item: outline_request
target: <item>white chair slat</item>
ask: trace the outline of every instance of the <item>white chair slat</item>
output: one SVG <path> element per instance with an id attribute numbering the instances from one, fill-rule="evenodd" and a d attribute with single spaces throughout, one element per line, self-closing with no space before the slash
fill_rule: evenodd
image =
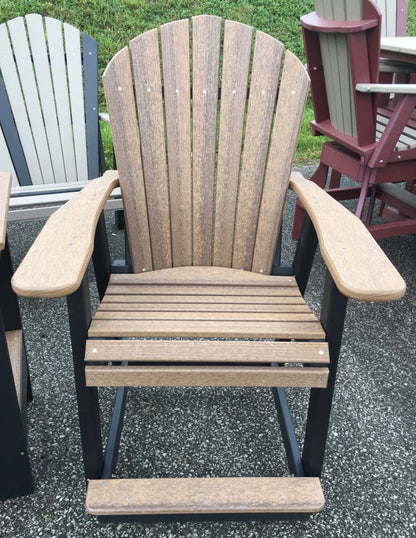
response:
<path id="1" fill-rule="evenodd" d="M 26 112 L 26 108 L 22 92 L 21 93 L 19 78 L 16 69 L 6 24 L 0 25 L 0 40 L 1 46 L 0 63 L 0 67 L 14 118 L 16 126 L 25 155 L 27 164 L 31 175 L 32 183 L 43 183 L 42 173 L 39 164 L 35 146 L 29 121 Z"/>
<path id="2" fill-rule="evenodd" d="M 74 144 L 72 133 L 72 129 L 70 107 L 68 91 L 64 49 L 62 23 L 58 20 L 46 17 L 45 21 L 48 37 L 48 44 L 52 77 L 58 121 L 67 181 L 75 181 L 77 177 Z"/>
<path id="3" fill-rule="evenodd" d="M 6 141 L 2 130 L 0 125 L 0 171 L 6 171 L 12 173 L 12 186 L 18 186 L 17 176 L 11 159 Z"/>
<path id="4" fill-rule="evenodd" d="M 80 40 L 80 33 L 78 29 L 68 24 L 64 24 L 64 29 L 65 47 L 67 60 L 68 78 L 70 95 L 71 111 L 74 134 L 77 174 L 78 181 L 83 181 L 88 180 L 88 169 L 86 145 L 85 110 L 83 85 L 82 66 Z"/>
<path id="5" fill-rule="evenodd" d="M 44 183 L 50 183 L 54 182 L 54 177 L 52 165 L 50 157 L 48 143 L 39 98 L 28 41 L 23 18 L 19 17 L 7 22 L 21 86 L 32 131 L 32 134 L 35 145 Z"/>
<path id="6" fill-rule="evenodd" d="M 26 21 L 36 78 L 45 126 L 53 170 L 53 178 L 55 182 L 60 183 L 66 180 L 65 170 L 60 139 L 54 95 L 53 90 L 43 23 L 42 16 L 35 14 L 26 15 Z"/>

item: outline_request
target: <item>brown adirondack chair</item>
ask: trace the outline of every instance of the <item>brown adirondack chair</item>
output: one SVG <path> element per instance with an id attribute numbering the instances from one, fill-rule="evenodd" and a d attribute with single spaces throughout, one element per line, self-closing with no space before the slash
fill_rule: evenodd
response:
<path id="1" fill-rule="evenodd" d="M 416 118 L 413 114 L 416 103 L 416 86 L 412 84 L 386 84 L 387 79 L 379 81 L 381 18 L 381 13 L 372 0 L 332 0 L 325 2 L 316 0 L 316 12 L 301 17 L 315 117 L 311 124 L 314 135 L 327 135 L 332 141 L 324 143 L 318 169 L 310 179 L 324 189 L 327 181 L 328 169 L 332 169 L 328 192 L 339 200 L 358 198 L 356 215 L 365 218 L 365 222 L 373 236 L 378 239 L 416 232 L 416 197 L 407 191 L 400 195 L 389 184 L 406 182 L 410 189 L 416 178 Z M 376 198 L 391 205 L 395 216 L 394 221 L 381 224 L 372 222 Z M 406 76 L 408 81 L 413 81 L 412 66 L 389 62 L 383 62 L 383 70 L 402 78 Z M 303 211 L 298 207 L 296 212 L 293 233 L 294 238 L 298 236 Z M 359 183 L 358 187 L 340 187 L 340 179 L 342 174 Z M 366 217 L 365 212 L 367 200 L 368 204 Z"/>
<path id="2" fill-rule="evenodd" d="M 406 285 L 360 221 L 317 186 L 299 174 L 289 177 L 308 88 L 308 76 L 301 62 L 275 39 L 257 30 L 253 55 L 253 28 L 226 20 L 222 37 L 222 19 L 213 16 L 193 17 L 191 37 L 187 19 L 173 22 L 135 38 L 111 60 L 103 77 L 119 170 L 95 180 L 50 218 L 13 278 L 14 290 L 27 297 L 53 297 L 67 295 L 85 470 L 88 481 L 87 511 L 104 519 L 133 518 L 149 519 L 264 518 L 301 517 L 321 509 L 324 503 L 320 481 L 347 297 L 366 300 L 393 300 L 403 295 Z M 271 387 L 276 401 L 291 477 L 250 477 L 113 479 L 127 386 L 193 386 Z M 94 239 L 95 225 L 109 193 L 121 184 L 132 263 L 132 274 L 108 274 L 109 263 L 103 262 L 103 273 L 109 281 L 106 293 L 92 320 L 85 271 L 92 252 L 100 247 L 102 237 Z M 284 203 L 288 186 L 300 196 L 311 218 L 305 222 L 292 273 L 285 277 L 274 261 Z M 329 269 L 320 322 L 305 303 L 303 296 L 318 238 Z M 299 450 L 283 387 L 310 387 L 311 393 L 302 457 Z M 119 386 L 105 458 L 103 458 L 97 386 Z"/>

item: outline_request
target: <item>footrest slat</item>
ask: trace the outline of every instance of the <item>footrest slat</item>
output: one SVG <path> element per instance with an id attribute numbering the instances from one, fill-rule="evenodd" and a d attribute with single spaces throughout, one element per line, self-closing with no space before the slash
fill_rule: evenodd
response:
<path id="1" fill-rule="evenodd" d="M 88 484 L 86 506 L 89 513 L 100 516 L 107 515 L 191 514 L 228 513 L 311 513 L 320 511 L 324 505 L 324 498 L 319 479 L 314 477 L 263 477 L 259 478 L 233 477 L 224 478 L 191 478 L 90 480 Z"/>

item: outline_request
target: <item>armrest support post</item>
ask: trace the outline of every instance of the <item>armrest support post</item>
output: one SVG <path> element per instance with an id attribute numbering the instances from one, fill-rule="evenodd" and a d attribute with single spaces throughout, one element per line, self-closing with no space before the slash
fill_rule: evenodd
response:
<path id="1" fill-rule="evenodd" d="M 302 460 L 306 476 L 320 476 L 322 470 L 333 396 L 342 336 L 348 299 L 338 289 L 329 271 L 327 272 L 323 295 L 320 320 L 325 331 L 329 349 L 330 359 L 328 385 L 326 389 L 311 389 Z"/>
<path id="2" fill-rule="evenodd" d="M 301 230 L 295 254 L 293 266 L 294 266 L 294 272 L 299 289 L 303 297 L 305 292 L 315 255 L 318 242 L 318 238 L 314 227 L 309 215 L 305 212 L 303 219 Z"/>
<path id="3" fill-rule="evenodd" d="M 86 387 L 84 363 L 86 338 L 91 321 L 91 307 L 88 280 L 88 276 L 85 274 L 78 289 L 67 297 L 67 301 L 72 349 L 74 371 L 82 444 L 85 477 L 93 479 L 101 477 L 103 463 L 103 452 L 100 423 L 100 417 L 97 387 Z"/>
<path id="4" fill-rule="evenodd" d="M 3 320 L 5 331 L 18 330 L 22 329 L 22 325 L 18 302 L 18 299 L 11 286 L 11 280 L 13 273 L 12 261 L 8 241 L 6 236 L 4 249 L 0 253 L 0 280 L 1 284 L 0 303 L 0 310 Z"/>
<path id="5" fill-rule="evenodd" d="M 100 301 L 101 301 L 105 293 L 108 283 L 111 271 L 111 260 L 105 223 L 104 212 L 102 211 L 97 224 L 94 239 L 94 249 L 92 257 L 93 261 L 95 275 Z"/>

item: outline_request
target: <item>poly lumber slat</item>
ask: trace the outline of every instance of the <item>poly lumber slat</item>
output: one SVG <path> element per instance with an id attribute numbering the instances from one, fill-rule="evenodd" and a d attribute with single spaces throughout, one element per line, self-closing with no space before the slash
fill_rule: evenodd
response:
<path id="1" fill-rule="evenodd" d="M 22 330 L 5 331 L 6 338 L 12 370 L 19 406 L 21 409 L 22 401 L 22 370 L 23 338 L 23 334 Z"/>
<path id="2" fill-rule="evenodd" d="M 196 387 L 204 386 L 251 387 L 303 387 L 326 388 L 329 370 L 325 367 L 281 367 L 247 366 L 190 366 L 186 365 L 180 366 L 142 366 L 130 365 L 128 366 L 85 366 L 85 376 L 87 386 L 162 386 L 175 387 L 179 386 Z"/>
<path id="3" fill-rule="evenodd" d="M 8 210 L 9 204 L 9 200 L 11 185 L 12 178 L 10 173 L 0 171 L 0 251 L 4 249 L 6 240 L 7 222 Z"/>
<path id="4" fill-rule="evenodd" d="M 288 50 L 285 56 L 274 125 L 265 178 L 253 259 L 252 271 L 269 274 L 272 268 L 274 254 L 281 222 L 283 206 L 288 186 L 292 164 L 297 145 L 298 135 L 302 121 L 304 108 L 309 86 L 309 78 L 302 63 L 292 54 Z"/>
<path id="5" fill-rule="evenodd" d="M 107 288 L 107 294 L 132 294 L 139 295 L 150 294 L 156 298 L 159 295 L 220 295 L 230 295 L 267 296 L 299 296 L 300 294 L 296 287 L 248 286 L 218 286 L 212 285 L 208 286 L 178 285 L 135 285 L 134 284 L 120 286 L 116 285 L 112 285 Z"/>
<path id="6" fill-rule="evenodd" d="M 276 99 L 282 57 L 284 46 L 275 39 L 261 32 L 257 32 L 256 36 L 250 87 L 250 93 L 245 130 L 244 147 L 242 160 L 236 218 L 232 265 L 240 269 L 251 270 L 256 231 L 256 226 L 252 224 L 257 222 L 263 186 L 263 179 L 269 145 L 269 141 Z"/>
<path id="7" fill-rule="evenodd" d="M 288 339 L 294 338 L 299 339 L 318 339 L 325 338 L 325 334 L 318 322 L 272 322 L 258 321 L 254 322 L 226 321 L 183 321 L 125 320 L 121 321 L 105 320 L 93 320 L 89 330 L 89 337 L 128 337 L 135 336 L 158 337 L 190 337 L 213 338 L 265 338 Z"/>
<path id="8" fill-rule="evenodd" d="M 45 24 L 48 36 L 48 44 L 50 64 L 56 105 L 56 112 L 58 121 L 67 181 L 73 182 L 77 180 L 77 175 L 74 142 L 71 115 L 68 83 L 64 45 L 63 32 L 63 27 L 61 22 L 55 19 L 49 17 L 45 17 Z"/>
<path id="9" fill-rule="evenodd" d="M 148 295 L 127 295 L 113 294 L 115 295 L 106 294 L 101 303 L 120 303 L 124 304 L 129 303 L 139 303 L 144 305 L 158 305 L 162 304 L 167 305 L 187 305 L 197 303 L 203 304 L 234 305 L 303 305 L 305 304 L 301 296 L 260 296 L 216 295 L 160 295 L 156 296 Z"/>
<path id="10" fill-rule="evenodd" d="M 91 514 L 98 515 L 155 514 L 180 513 L 218 513 L 227 512 L 231 513 L 276 512 L 316 512 L 322 509 L 325 502 L 319 479 L 314 477 L 302 478 L 264 478 L 229 477 L 225 478 L 200 478 L 138 479 L 89 480 L 85 507 Z"/>
<path id="11" fill-rule="evenodd" d="M 135 87 L 141 144 L 142 159 L 145 182 L 152 253 L 154 269 L 159 269 L 172 266 L 170 214 L 168 184 L 168 175 L 166 158 L 164 117 L 159 53 L 158 32 L 154 29 L 139 36 L 130 42 L 130 48 Z"/>
<path id="12" fill-rule="evenodd" d="M 337 202 L 314 183 L 305 179 L 300 173 L 294 173 L 291 180 L 291 187 L 298 196 L 308 213 L 315 227 L 318 237 L 322 255 L 338 289 L 345 295 L 354 299 L 370 301 L 385 301 L 394 300 L 402 297 L 406 289 L 406 284 L 395 268 L 360 220 L 343 206 Z M 337 226 L 332 225 L 336 222 Z"/>
<path id="13" fill-rule="evenodd" d="M 72 123 L 76 161 L 77 177 L 79 181 L 88 181 L 88 168 L 86 138 L 85 109 L 81 51 L 80 33 L 78 29 L 64 22 L 64 32 L 67 68 L 69 93 L 70 97 Z"/>
<path id="14" fill-rule="evenodd" d="M 226 362 L 255 363 L 261 362 L 288 363 L 292 362 L 301 363 L 326 364 L 329 362 L 328 345 L 324 342 L 300 342 L 244 341 L 200 341 L 190 340 L 186 341 L 164 340 L 87 340 L 85 361 L 92 362 L 126 361 L 131 362 L 155 362 L 159 361 L 176 362 Z"/>
<path id="15" fill-rule="evenodd" d="M 130 311 L 151 313 L 155 311 L 160 312 L 250 312 L 297 313 L 310 313 L 310 310 L 306 304 L 285 305 L 285 304 L 270 305 L 254 304 L 213 303 L 205 304 L 204 302 L 198 303 L 173 303 L 168 304 L 164 303 L 148 303 L 142 304 L 138 302 L 134 303 L 112 302 L 107 302 L 99 306 L 99 312 L 114 312 L 121 311 L 125 312 Z"/>
<path id="16" fill-rule="evenodd" d="M 14 167 L 4 135 L 4 134 L 2 129 L 0 125 L 0 170 L 5 170 L 9 171 L 12 175 L 12 185 L 17 187 L 18 183 L 18 177 Z"/>
<path id="17" fill-rule="evenodd" d="M 221 87 L 221 97 L 219 131 L 218 152 L 214 238 L 213 265 L 230 267 L 232 263 L 232 255 L 235 215 L 240 168 L 241 148 L 244 124 L 248 78 L 252 43 L 253 29 L 246 25 L 231 21 L 225 21 L 224 33 L 223 64 Z"/>
<path id="18" fill-rule="evenodd" d="M 191 147 L 190 78 L 189 20 L 179 20 L 160 27 L 164 89 L 167 149 L 168 153 L 170 203 L 172 235 L 172 257 L 174 266 L 192 265 L 192 192 Z"/>
<path id="19" fill-rule="evenodd" d="M 39 164 L 34 141 L 28 117 L 26 113 L 24 98 L 21 90 L 20 83 L 13 57 L 13 53 L 9 39 L 6 24 L 0 25 L 0 41 L 2 49 L 0 56 L 0 67 L 4 84 L 6 88 L 10 104 L 22 147 L 24 151 L 27 164 L 30 172 L 32 183 L 43 183 L 42 173 Z"/>
<path id="20" fill-rule="evenodd" d="M 37 14 L 30 14 L 25 17 L 26 21 L 33 63 L 36 75 L 36 82 L 39 92 L 39 97 L 42 109 L 42 114 L 44 122 L 53 170 L 53 182 L 60 183 L 66 181 L 66 177 L 59 131 L 55 101 L 55 97 L 53 91 L 50 66 L 45 38 L 45 32 L 42 16 Z"/>
<path id="21" fill-rule="evenodd" d="M 23 18 L 19 17 L 8 22 L 9 31 L 23 95 L 35 145 L 44 183 L 52 183 L 54 179 L 45 127 L 38 91 L 38 85 L 34 75 L 32 59 Z"/>
<path id="22" fill-rule="evenodd" d="M 94 320 L 135 320 L 198 321 L 244 321 L 248 322 L 255 321 L 288 321 L 293 322 L 318 321 L 313 313 L 300 313 L 246 312 L 203 312 L 199 311 L 195 312 L 191 311 L 183 312 L 172 312 L 166 311 L 162 312 L 128 311 L 103 311 L 99 310 L 95 316 Z"/>
<path id="23" fill-rule="evenodd" d="M 153 269 L 147 211 L 146 196 L 140 150 L 140 138 L 136 114 L 136 109 L 128 49 L 124 47 L 111 61 L 104 72 L 103 79 L 112 131 L 115 152 L 122 191 L 128 237 L 134 273 Z"/>
<path id="24" fill-rule="evenodd" d="M 183 284 L 206 285 L 214 284 L 217 285 L 228 285 L 283 286 L 289 286 L 296 287 L 296 281 L 294 276 L 274 276 L 258 274 L 248 271 L 241 271 L 234 269 L 219 267 L 181 267 L 137 274 L 114 274 L 110 276 L 110 284 L 126 284 L 141 283 L 170 284 L 174 285 Z"/>
<path id="25" fill-rule="evenodd" d="M 192 43 L 193 61 L 192 65 L 193 73 L 193 164 L 193 264 L 198 265 L 212 265 L 212 244 L 214 205 L 214 187 L 216 152 L 217 118 L 218 90 L 219 82 L 218 78 L 219 70 L 221 27 L 221 18 L 213 16 L 198 16 L 192 18 L 192 28 L 193 34 Z"/>

